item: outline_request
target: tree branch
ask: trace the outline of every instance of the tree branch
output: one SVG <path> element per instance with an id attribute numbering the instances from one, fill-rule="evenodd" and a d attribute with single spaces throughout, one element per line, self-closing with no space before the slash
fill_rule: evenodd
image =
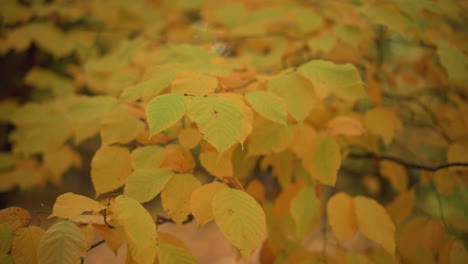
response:
<path id="1" fill-rule="evenodd" d="M 458 162 L 446 163 L 435 166 L 422 165 L 408 162 L 402 159 L 395 157 L 390 156 L 382 155 L 381 156 L 374 153 L 367 153 L 363 154 L 351 154 L 347 156 L 351 158 L 364 159 L 372 159 L 380 161 L 383 160 L 391 161 L 397 163 L 406 167 L 409 168 L 424 170 L 434 172 L 443 169 L 451 167 L 468 167 L 468 163 L 462 162 Z"/>

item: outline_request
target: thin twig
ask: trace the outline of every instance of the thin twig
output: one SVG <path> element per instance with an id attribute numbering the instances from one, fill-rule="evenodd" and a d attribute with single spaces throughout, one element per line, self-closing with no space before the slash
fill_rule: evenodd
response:
<path id="1" fill-rule="evenodd" d="M 378 155 L 374 153 L 367 153 L 363 154 L 352 154 L 348 155 L 348 157 L 353 158 L 359 158 L 381 160 L 385 160 L 394 162 L 402 165 L 408 168 L 419 169 L 434 172 L 443 169 L 451 167 L 468 167 L 468 163 L 464 162 L 454 162 L 441 164 L 436 166 L 422 165 L 408 162 L 399 158 L 390 156 L 382 155 Z"/>
<path id="2" fill-rule="evenodd" d="M 92 245 L 90 247 L 88 250 L 88 252 L 96 247 L 97 247 L 102 244 L 105 243 L 105 240 L 100 240 L 102 241 L 99 241 Z"/>

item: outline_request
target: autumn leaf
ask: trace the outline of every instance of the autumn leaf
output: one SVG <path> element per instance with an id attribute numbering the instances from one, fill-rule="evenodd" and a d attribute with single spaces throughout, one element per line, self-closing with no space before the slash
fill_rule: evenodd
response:
<path id="1" fill-rule="evenodd" d="M 30 223 L 31 217 L 30 213 L 26 210 L 22 208 L 18 207 L 9 207 L 4 209 L 0 210 L 0 224 L 3 224 L 15 231 L 20 228 L 26 226 Z"/>
<path id="2" fill-rule="evenodd" d="M 214 218 L 212 208 L 212 200 L 214 196 L 220 191 L 225 188 L 227 188 L 227 186 L 219 182 L 214 181 L 208 184 L 206 184 L 198 188 L 193 191 L 190 200 L 190 209 L 196 220 L 200 226 L 206 224 Z"/>
<path id="3" fill-rule="evenodd" d="M 73 223 L 64 219 L 60 219 L 43 234 L 38 245 L 38 263 L 79 263 L 86 254 L 87 250 L 87 241 L 84 233 Z"/>
<path id="4" fill-rule="evenodd" d="M 129 251 L 133 260 L 139 263 L 146 264 L 153 264 L 157 254 L 157 236 L 155 223 L 148 211 L 135 200 L 120 194 L 111 205 L 112 207 L 112 211 L 119 225 L 122 229 L 125 237 L 130 249 Z"/>
<path id="5" fill-rule="evenodd" d="M 174 174 L 172 171 L 166 169 L 156 168 L 144 168 L 140 169 L 134 170 L 132 174 L 128 177 L 127 182 L 124 189 L 124 194 L 128 197 L 132 198 L 141 203 L 147 202 L 151 200 L 159 194 L 164 187 Z"/>
<path id="6" fill-rule="evenodd" d="M 354 199 L 346 193 L 341 192 L 332 196 L 329 200 L 327 204 L 327 212 L 330 224 L 337 238 L 342 242 L 344 242 L 349 239 L 358 231 L 358 227 L 357 218 L 355 210 Z"/>
<path id="7" fill-rule="evenodd" d="M 310 174 L 314 178 L 325 184 L 329 185 L 334 186 L 336 181 L 338 169 L 341 164 L 341 156 L 339 147 L 335 140 L 331 137 L 327 136 L 316 137 L 312 143 L 308 151 L 305 155 L 304 159 L 302 159 L 302 164 L 304 167 Z"/>
<path id="8" fill-rule="evenodd" d="M 147 112 L 148 122 L 150 129 L 150 135 L 153 135 L 168 128 L 173 125 L 179 120 L 180 120 L 185 113 L 187 108 L 187 101 L 184 95 L 180 94 L 167 94 L 156 97 L 148 103 L 147 108 Z"/>
<path id="9" fill-rule="evenodd" d="M 15 263 L 19 263 L 32 264 L 38 263 L 37 254 L 40 241 L 45 232 L 42 228 L 35 226 L 31 226 L 27 227 L 21 228 L 17 231 L 13 241 L 13 248 L 11 254 L 15 262 Z"/>
<path id="10" fill-rule="evenodd" d="M 100 203 L 85 196 L 79 195 L 69 192 L 58 197 L 53 207 L 53 211 L 49 218 L 51 217 L 68 218 L 72 218 L 79 215 L 84 212 L 91 211 L 98 212 L 105 209 L 107 207 Z"/>
<path id="11" fill-rule="evenodd" d="M 262 91 L 257 91 L 246 94 L 245 97 L 246 99 L 256 112 L 266 119 L 282 124 L 286 125 L 286 106 L 285 102 L 281 98 L 270 92 Z"/>
<path id="12" fill-rule="evenodd" d="M 112 191 L 118 188 L 124 184 L 131 173 L 132 168 L 131 163 L 131 156 L 129 151 L 127 148 L 118 146 L 102 146 L 95 154 L 91 163 L 91 177 L 96 193 L 96 197 L 106 192 Z"/>
<path id="13" fill-rule="evenodd" d="M 243 191 L 229 188 L 225 188 L 217 193 L 213 198 L 212 204 L 213 206 L 213 213 L 216 223 L 224 234 L 235 247 L 239 248 L 240 252 L 244 259 L 245 262 L 251 253 L 260 243 L 264 238 L 266 228 L 265 215 L 262 209 L 254 199 Z"/>

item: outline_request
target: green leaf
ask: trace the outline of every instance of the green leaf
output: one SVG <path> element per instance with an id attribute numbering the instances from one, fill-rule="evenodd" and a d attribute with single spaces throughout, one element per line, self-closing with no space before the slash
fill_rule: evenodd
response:
<path id="1" fill-rule="evenodd" d="M 165 154 L 165 150 L 162 146 L 151 145 L 149 146 L 145 146 L 137 148 L 131 153 L 132 165 L 133 169 L 148 168 L 159 168 L 164 158 Z"/>
<path id="2" fill-rule="evenodd" d="M 182 118 L 186 111 L 187 107 L 187 100 L 183 94 L 166 94 L 157 97 L 150 101 L 147 106 L 147 114 L 150 131 L 151 136 L 155 134 L 168 128 L 173 125 Z"/>
<path id="3" fill-rule="evenodd" d="M 212 203 L 214 216 L 216 223 L 224 234 L 235 247 L 238 247 L 245 261 L 256 247 L 260 245 L 264 238 L 266 229 L 266 222 L 265 215 L 262 208 L 260 206 L 251 196 L 244 192 L 236 189 L 227 188 L 218 192 L 214 197 Z"/>
<path id="4" fill-rule="evenodd" d="M 357 48 L 363 36 L 364 35 L 362 30 L 358 27 L 352 25 L 344 24 L 342 25 L 337 25 L 334 30 L 335 34 L 342 40 L 356 48 Z"/>
<path id="5" fill-rule="evenodd" d="M 194 121 L 198 126 L 200 132 L 204 134 L 204 138 L 215 147 L 220 155 L 235 143 L 239 138 L 241 134 L 243 115 L 242 111 L 236 103 L 221 97 L 192 97 L 189 103 L 189 108 L 188 112 L 190 119 Z"/>
<path id="6" fill-rule="evenodd" d="M 142 168 L 134 170 L 132 174 L 128 177 L 126 185 L 125 184 L 124 194 L 128 197 L 132 198 L 141 203 L 147 202 L 151 200 L 159 194 L 166 184 L 174 174 L 171 170 L 164 169 L 158 168 Z"/>
<path id="7" fill-rule="evenodd" d="M 112 210 L 117 221 L 122 229 L 127 242 L 129 246 L 132 258 L 136 263 L 143 264 L 153 264 L 157 253 L 157 237 L 156 226 L 149 212 L 137 201 L 123 195 L 119 195 L 112 204 Z"/>
<path id="8" fill-rule="evenodd" d="M 305 154 L 305 156 L 302 160 L 302 164 L 312 177 L 325 184 L 329 185 L 334 186 L 336 181 L 338 170 L 341 164 L 341 156 L 339 147 L 335 140 L 331 137 L 327 136 L 322 136 L 314 139 L 310 146 L 309 150 Z"/>
<path id="9" fill-rule="evenodd" d="M 37 253 L 40 241 L 45 232 L 42 228 L 32 225 L 27 227 L 18 229 L 13 241 L 13 246 L 11 254 L 16 264 L 17 263 L 33 264 L 37 263 Z"/>
<path id="10" fill-rule="evenodd" d="M 158 253 L 159 263 L 164 264 L 197 264 L 201 262 L 190 252 L 182 248 L 173 245 L 167 244 L 162 244 L 158 246 Z"/>
<path id="11" fill-rule="evenodd" d="M 165 210 L 177 224 L 182 224 L 182 222 L 186 220 L 187 216 L 190 212 L 190 199 L 193 191 L 197 189 L 201 185 L 199 180 L 190 174 L 176 174 L 172 176 L 172 177 L 162 190 L 161 194 L 162 204 Z"/>
<path id="12" fill-rule="evenodd" d="M 287 106 L 288 111 L 300 124 L 308 116 L 312 109 L 314 104 L 314 93 L 312 85 L 308 80 L 299 74 L 295 72 L 292 73 L 282 74 L 276 76 L 272 78 L 268 84 L 268 90 L 274 93 L 280 97 L 284 100 Z"/>
<path id="13" fill-rule="evenodd" d="M 60 219 L 44 233 L 39 243 L 38 250 L 38 263 L 45 264 L 54 264 L 58 263 L 69 264 L 79 264 L 86 254 L 87 252 L 87 240 L 84 233 L 73 223 L 67 220 Z"/>
<path id="14" fill-rule="evenodd" d="M 301 240 L 308 236 L 311 232 L 318 221 L 321 212 L 320 209 L 320 202 L 317 197 L 313 188 L 307 187 L 297 193 L 295 197 L 292 199 L 290 207 L 291 215 L 294 220 L 296 229 L 296 237 Z"/>
<path id="15" fill-rule="evenodd" d="M 132 171 L 130 151 L 126 148 L 117 146 L 102 146 L 95 154 L 91 162 L 91 177 L 96 193 L 96 197 L 102 194 L 116 189 L 123 185 Z"/>
<path id="16" fill-rule="evenodd" d="M 442 64 L 446 70 L 450 79 L 458 81 L 463 81 L 468 79 L 468 57 L 465 53 L 458 49 L 440 40 L 437 44 L 437 52 L 439 56 L 440 60 Z"/>
<path id="17" fill-rule="evenodd" d="M 270 92 L 262 91 L 251 92 L 246 94 L 245 97 L 248 102 L 258 114 L 267 119 L 281 124 L 286 124 L 286 104 L 283 99 L 274 94 Z"/>
<path id="18" fill-rule="evenodd" d="M 15 232 L 8 226 L 4 224 L 1 224 L 0 227 L 0 254 L 6 254 L 11 251 L 13 239 L 15 235 Z"/>
<path id="19" fill-rule="evenodd" d="M 309 79 L 313 84 L 319 97 L 324 97 L 332 93 L 347 100 L 356 100 L 367 96 L 361 79 L 358 71 L 353 65 L 348 63 L 339 65 L 332 62 L 321 60 L 314 60 L 302 65 L 299 69 L 305 77 Z"/>
<path id="20" fill-rule="evenodd" d="M 249 156 L 254 155 L 258 155 L 269 154 L 275 152 L 280 152 L 287 148 L 291 142 L 293 137 L 293 132 L 291 127 L 283 125 L 264 119 L 257 119 L 254 123 L 254 127 L 253 131 L 249 137 L 249 146 L 248 150 L 249 152 Z"/>

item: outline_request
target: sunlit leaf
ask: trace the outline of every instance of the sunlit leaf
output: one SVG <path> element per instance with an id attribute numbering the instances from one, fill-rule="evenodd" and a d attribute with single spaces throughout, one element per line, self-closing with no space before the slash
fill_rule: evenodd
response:
<path id="1" fill-rule="evenodd" d="M 132 198 L 141 203 L 147 202 L 151 200 L 159 194 L 166 184 L 174 174 L 172 171 L 166 169 L 156 168 L 141 168 L 133 171 L 133 173 L 128 177 L 126 185 L 125 184 L 124 194 L 128 197 Z"/>
<path id="2" fill-rule="evenodd" d="M 37 253 L 38 251 L 38 263 L 51 264 L 55 263 L 74 264 L 79 264 L 86 254 L 87 250 L 87 241 L 85 236 L 75 224 L 67 220 L 60 219 L 45 232 L 42 236 L 39 243 Z"/>
<path id="3" fill-rule="evenodd" d="M 317 197 L 313 188 L 307 187 L 298 192 L 291 202 L 291 215 L 294 220 L 296 229 L 296 237 L 301 240 L 310 234 L 314 227 L 318 222 L 321 211 L 320 206 L 320 202 Z"/>
<path id="4" fill-rule="evenodd" d="M 340 149 L 338 145 L 335 140 L 331 137 L 327 136 L 316 137 L 312 143 L 308 152 L 305 153 L 305 157 L 302 160 L 302 165 L 309 173 L 314 178 L 325 184 L 329 185 L 334 186 L 336 181 L 338 170 L 341 164 L 341 158 Z"/>
<path id="5" fill-rule="evenodd" d="M 281 74 L 274 77 L 269 81 L 268 86 L 268 90 L 274 93 L 283 99 L 286 103 L 288 112 L 300 123 L 304 120 L 311 111 L 314 105 L 314 93 L 313 89 L 312 84 L 298 73 L 291 73 L 287 74 Z"/>
<path id="6" fill-rule="evenodd" d="M 40 240 L 45 232 L 42 228 L 35 226 L 28 226 L 30 227 L 21 228 L 17 230 L 13 242 L 13 248 L 11 254 L 15 262 L 16 263 L 33 264 L 38 263 L 37 258 L 37 252 Z"/>
<path id="7" fill-rule="evenodd" d="M 197 264 L 201 262 L 192 254 L 192 253 L 187 250 L 173 245 L 166 244 L 162 244 L 158 246 L 158 255 L 159 261 L 160 263 L 169 264 Z"/>
<path id="8" fill-rule="evenodd" d="M 246 99 L 256 112 L 266 119 L 282 124 L 286 124 L 286 105 L 283 99 L 274 94 L 270 92 L 262 91 L 254 91 L 256 92 L 247 93 L 245 96 Z"/>
<path id="9" fill-rule="evenodd" d="M 157 237 L 156 226 L 153 219 L 147 210 L 137 201 L 123 195 L 119 195 L 112 204 L 112 210 L 119 225 L 123 230 L 126 239 L 125 240 L 129 245 L 131 257 L 138 263 L 145 264 L 153 264 L 157 253 Z"/>
<path id="10" fill-rule="evenodd" d="M 105 206 L 100 203 L 85 196 L 79 195 L 69 192 L 64 194 L 57 197 L 56 201 L 54 205 L 52 215 L 49 217 L 72 218 L 79 215 L 84 212 L 91 211 L 98 212 L 106 208 Z"/>
<path id="11" fill-rule="evenodd" d="M 221 155 L 239 139 L 241 132 L 243 114 L 240 108 L 235 103 L 221 97 L 192 97 L 189 103 L 189 108 L 188 113 L 190 117 L 197 125 L 204 138 L 214 146 Z"/>
<path id="12" fill-rule="evenodd" d="M 383 207 L 374 200 L 366 197 L 358 196 L 354 200 L 359 229 L 365 236 L 381 245 L 386 251 L 392 255 L 395 255 L 395 227 L 390 217 Z"/>
<path id="13" fill-rule="evenodd" d="M 331 62 L 322 60 L 314 60 L 300 66 L 300 70 L 313 84 L 318 94 L 325 95 L 333 93 L 340 97 L 353 100 L 362 98 L 366 96 L 366 93 L 363 86 L 363 83 L 357 70 L 352 64 L 335 64 Z"/>
<path id="14" fill-rule="evenodd" d="M 171 216 L 175 223 L 180 224 L 186 220 L 187 216 L 190 212 L 190 199 L 193 191 L 197 189 L 201 185 L 199 180 L 190 174 L 176 174 L 172 176 L 172 177 L 162 190 L 161 193 L 162 204 L 166 212 Z"/>
<path id="15" fill-rule="evenodd" d="M 336 194 L 330 198 L 327 204 L 327 211 L 329 222 L 337 238 L 342 242 L 344 242 L 352 237 L 358 230 L 358 225 L 356 217 L 354 202 L 353 198 L 345 193 L 341 192 Z"/>
<path id="16" fill-rule="evenodd" d="M 150 129 L 150 135 L 153 135 L 168 128 L 180 120 L 185 113 L 187 108 L 187 101 L 184 95 L 180 94 L 165 94 L 157 97 L 150 101 L 147 106 L 147 111 L 148 121 Z"/>
<path id="17" fill-rule="evenodd" d="M 118 146 L 102 146 L 95 154 L 91 163 L 91 177 L 96 193 L 96 197 L 104 193 L 117 189 L 125 183 L 132 170 L 130 151 L 127 148 Z"/>
<path id="18" fill-rule="evenodd" d="M 214 196 L 221 190 L 228 187 L 226 185 L 216 181 L 204 185 L 198 188 L 193 191 L 190 200 L 190 209 L 196 220 L 200 226 L 206 224 L 214 218 L 213 214 L 212 205 L 212 200 Z"/>
<path id="19" fill-rule="evenodd" d="M 227 188 L 218 192 L 213 198 L 212 204 L 214 217 L 217 225 L 233 245 L 239 249 L 245 261 L 256 247 L 260 245 L 264 238 L 266 229 L 265 215 L 262 209 L 256 201 L 250 196 L 244 192 L 236 189 Z"/>
<path id="20" fill-rule="evenodd" d="M 26 210 L 22 208 L 18 207 L 10 207 L 0 210 L 0 224 L 4 224 L 6 225 L 14 231 L 22 227 L 26 226 L 30 223 L 31 217 L 30 213 Z"/>

